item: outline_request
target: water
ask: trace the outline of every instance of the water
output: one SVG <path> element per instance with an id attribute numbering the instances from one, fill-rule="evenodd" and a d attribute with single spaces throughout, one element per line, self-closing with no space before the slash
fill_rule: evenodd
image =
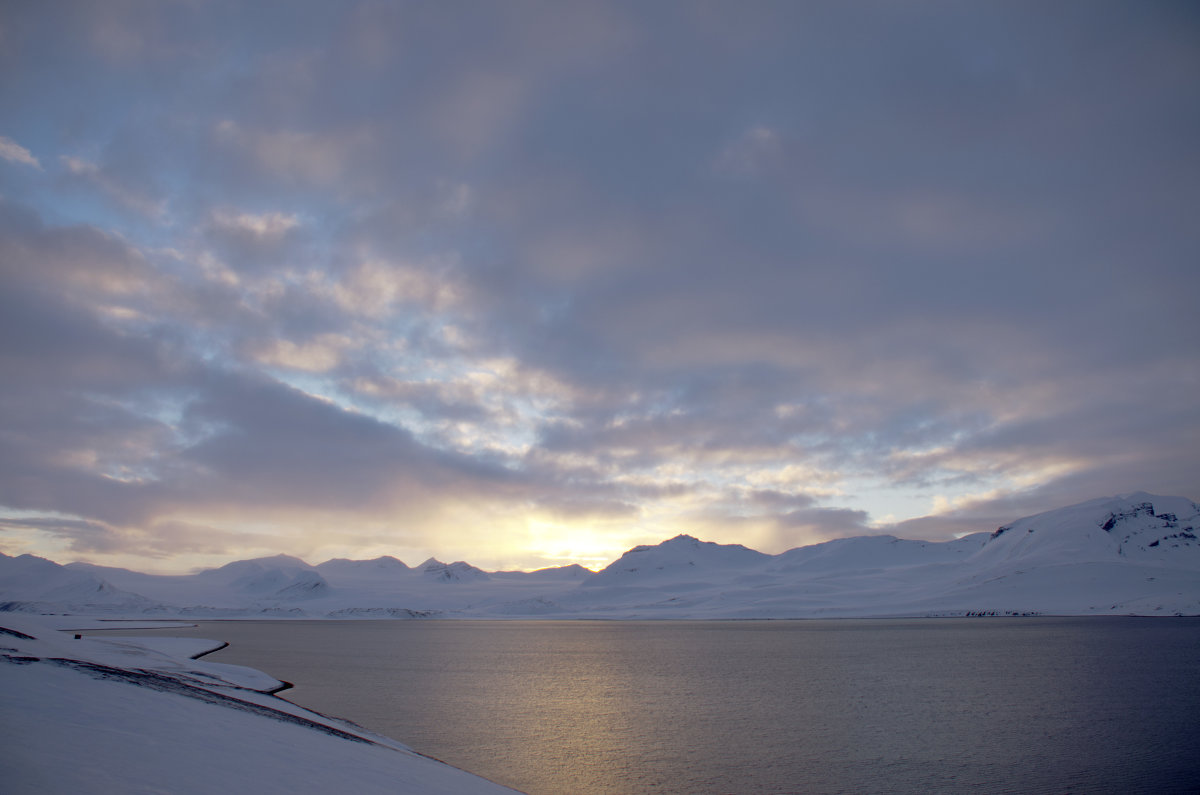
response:
<path id="1" fill-rule="evenodd" d="M 284 696 L 309 708 L 347 718 L 437 758 L 534 795 L 574 793 L 911 793 L 972 791 L 994 793 L 1159 793 L 1200 791 L 1200 758 L 1193 746 L 1200 723 L 1200 620 L 1113 618 L 967 619 L 701 622 L 388 621 L 370 622 L 207 622 L 190 634 L 231 641 L 231 646 L 208 659 L 258 667 L 297 685 Z"/>

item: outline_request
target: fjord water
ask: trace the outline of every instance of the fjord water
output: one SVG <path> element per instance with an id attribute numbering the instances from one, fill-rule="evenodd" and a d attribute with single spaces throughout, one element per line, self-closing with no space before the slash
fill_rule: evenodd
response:
<path id="1" fill-rule="evenodd" d="M 574 793 L 903 793 L 976 791 L 995 793 L 1195 792 L 1200 786 L 1200 758 L 1193 749 L 1200 717 L 1200 620 L 1103 617 L 800 621 L 680 622 L 426 621 L 211 622 L 191 632 L 232 642 L 209 659 L 254 666 L 297 684 L 285 697 L 321 712 L 345 717 L 457 766 L 535 795 Z"/>

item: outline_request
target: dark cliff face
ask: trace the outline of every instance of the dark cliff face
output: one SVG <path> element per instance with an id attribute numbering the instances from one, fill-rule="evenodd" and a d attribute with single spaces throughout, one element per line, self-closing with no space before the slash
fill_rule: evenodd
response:
<path id="1" fill-rule="evenodd" d="M 1156 549 L 1181 548 L 1193 546 L 1198 541 L 1195 524 L 1200 507 L 1191 502 L 1192 516 L 1181 520 L 1177 513 L 1168 511 L 1157 512 L 1152 501 L 1143 501 L 1123 510 L 1111 512 L 1101 525 L 1102 529 L 1118 538 L 1123 547 L 1132 542 L 1143 550 Z"/>
<path id="2" fill-rule="evenodd" d="M 1120 523 L 1124 520 L 1140 516 L 1154 516 L 1154 510 L 1153 504 L 1148 502 L 1143 502 L 1132 507 L 1128 510 L 1110 513 L 1108 519 L 1101 525 L 1102 529 L 1110 532 Z M 1175 518 L 1173 514 L 1165 514 L 1173 519 Z"/>
<path id="3" fill-rule="evenodd" d="M 489 575 L 482 570 L 463 561 L 459 561 L 449 564 L 431 559 L 420 567 L 421 572 L 426 578 L 441 582 L 457 582 L 490 579 Z"/>
<path id="4" fill-rule="evenodd" d="M 1098 499 L 1024 518 L 997 528 L 987 539 L 984 548 L 991 556 L 1033 558 L 1047 555 L 1067 560 L 1102 559 L 1108 557 L 1129 558 L 1166 565 L 1193 565 L 1200 562 L 1200 535 L 1195 531 L 1200 525 L 1200 506 L 1185 498 L 1136 493 L 1131 495 Z"/>

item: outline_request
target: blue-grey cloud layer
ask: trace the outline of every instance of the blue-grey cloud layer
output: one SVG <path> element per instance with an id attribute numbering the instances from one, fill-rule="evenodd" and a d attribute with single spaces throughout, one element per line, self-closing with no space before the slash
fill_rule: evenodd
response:
<path id="1" fill-rule="evenodd" d="M 0 102 L 12 110 L 0 125 L 0 271 L 3 275 L 0 500 L 21 532 L 55 532 L 81 549 L 169 555 L 192 520 L 230 553 L 265 525 L 287 540 L 286 517 L 305 509 L 354 525 L 391 520 L 411 546 L 450 544 L 454 531 L 436 518 L 447 504 L 477 504 L 500 516 L 600 522 L 609 528 L 674 521 L 780 548 L 884 519 L 890 494 L 947 508 L 904 529 L 936 535 L 1102 493 L 1142 489 L 1193 495 L 1200 470 L 1200 324 L 1197 320 L 1200 184 L 1200 18 L 1187 3 L 673 4 L 16 4 L 0 15 Z"/>

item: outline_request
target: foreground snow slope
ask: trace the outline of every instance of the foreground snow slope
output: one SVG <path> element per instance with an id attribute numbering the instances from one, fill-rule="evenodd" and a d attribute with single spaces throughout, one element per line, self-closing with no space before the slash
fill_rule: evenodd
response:
<path id="1" fill-rule="evenodd" d="M 313 713 L 266 693 L 281 683 L 255 670 L 189 659 L 185 653 L 199 653 L 223 644 L 175 639 L 75 640 L 37 621 L 11 615 L 0 618 L 0 786 L 5 793 L 175 793 L 251 792 L 260 793 L 332 792 L 490 795 L 513 791 L 413 752 L 399 743 L 338 720 Z"/>
<path id="2" fill-rule="evenodd" d="M 768 555 L 737 545 L 716 544 L 681 535 L 659 544 L 633 548 L 597 574 L 575 566 L 531 572 L 485 572 L 463 561 L 447 564 L 433 558 L 412 569 L 390 556 L 368 561 L 332 560 L 316 566 L 286 555 L 237 562 L 195 575 L 166 577 L 80 564 L 61 565 L 37 558 L 0 556 L 0 612 L 144 616 L 330 618 L 525 617 L 570 618 L 759 618 L 951 615 L 969 613 L 1200 615 L 1200 507 L 1188 499 L 1138 493 L 1092 501 L 1036 515 L 948 542 L 911 541 L 884 535 L 841 539 Z"/>

